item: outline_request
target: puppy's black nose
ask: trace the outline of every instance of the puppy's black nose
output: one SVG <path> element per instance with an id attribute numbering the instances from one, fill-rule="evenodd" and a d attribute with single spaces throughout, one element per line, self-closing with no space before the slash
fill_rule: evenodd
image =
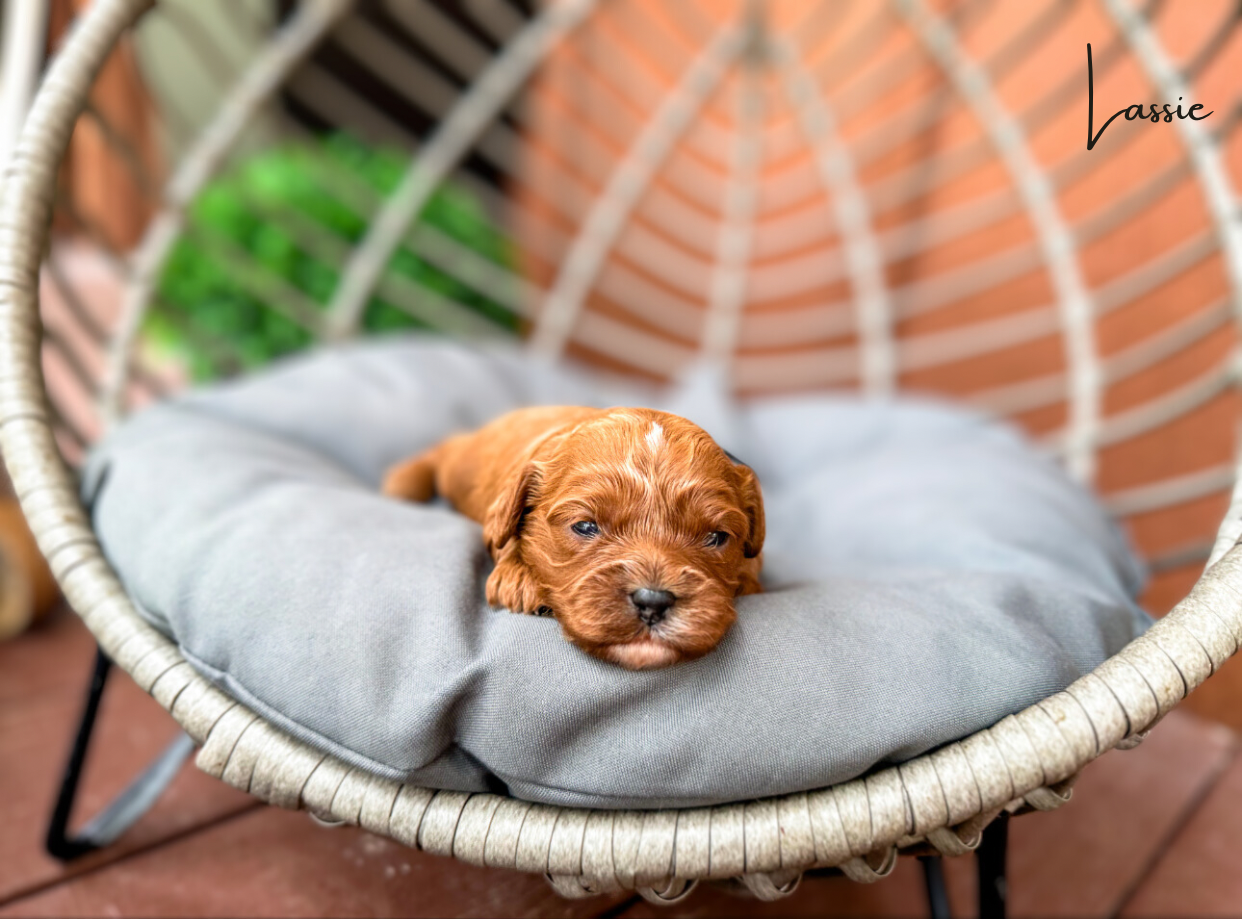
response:
<path id="1" fill-rule="evenodd" d="M 645 625 L 652 626 L 662 621 L 666 616 L 668 610 L 674 606 L 676 598 L 671 592 L 664 590 L 655 590 L 647 588 L 641 588 L 630 594 L 630 599 L 637 611 L 638 616 Z"/>

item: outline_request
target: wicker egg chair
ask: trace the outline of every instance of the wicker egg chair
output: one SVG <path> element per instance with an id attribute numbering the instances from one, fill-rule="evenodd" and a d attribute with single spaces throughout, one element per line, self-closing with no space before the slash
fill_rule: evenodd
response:
<path id="1" fill-rule="evenodd" d="M 62 857 L 105 843 L 142 810 L 192 746 L 201 769 L 258 798 L 474 863 L 542 873 L 567 897 L 636 888 L 655 902 L 680 898 L 700 879 L 735 880 L 767 900 L 792 892 L 802 871 L 836 868 L 858 882 L 884 877 L 901 854 L 971 853 L 997 816 L 1060 806 L 1083 765 L 1111 749 L 1129 746 L 1236 652 L 1242 633 L 1242 495 L 1212 535 L 1233 483 L 1234 320 L 1242 291 L 1242 236 L 1226 155 L 1237 125 L 1237 98 L 1225 96 L 1236 10 L 1222 6 L 1188 26 L 1163 8 L 1116 1 L 953 5 L 947 13 L 916 0 L 873 5 L 557 0 L 535 9 L 514 0 L 306 0 L 285 7 L 244 69 L 210 41 L 190 4 L 95 0 L 69 33 L 44 78 L 5 180 L 0 251 L 0 446 L 28 518 L 68 600 L 100 644 L 95 695 L 112 660 L 167 709 L 187 734 L 120 803 L 73 838 L 64 833 L 74 782 L 67 782 L 51 838 Z M 144 313 L 160 305 L 162 268 L 179 239 L 198 233 L 190 210 L 197 194 L 248 150 L 337 127 L 415 152 L 388 195 L 325 174 L 369 219 L 356 245 L 275 211 L 261 214 L 338 271 L 321 303 L 222 241 L 214 250 L 244 290 L 316 340 L 340 340 L 358 331 L 374 291 L 422 324 L 454 334 L 525 334 L 533 351 L 664 381 L 695 360 L 724 366 L 740 395 L 846 387 L 944 392 L 1021 423 L 1083 480 L 1095 483 L 1158 571 L 1204 571 L 1190 593 L 1142 637 L 1073 685 L 969 738 L 832 788 L 707 808 L 615 812 L 557 808 L 500 796 L 439 791 L 374 777 L 292 739 L 207 683 L 134 609 L 91 532 L 71 467 L 102 430 L 167 385 L 141 347 Z M 145 153 L 93 102 L 96 79 L 150 29 L 222 91 L 205 121 L 158 106 L 169 163 L 160 191 Z M 57 189 L 74 130 L 94 132 L 150 197 L 136 241 L 110 238 Z M 489 262 L 418 219 L 445 180 L 471 190 L 518 238 L 515 264 Z M 1049 69 L 1049 42 L 1082 50 L 1082 35 L 1092 38 L 1097 122 L 1136 99 L 1209 101 L 1211 120 L 1152 125 L 1115 121 L 1093 152 L 1084 149 L 1085 59 Z M 103 321 L 49 236 L 56 226 L 98 239 L 120 306 Z M 392 257 L 403 248 L 507 310 L 502 322 L 391 274 Z M 246 363 L 216 340 L 210 352 L 227 371 Z M 80 767 L 94 709 L 89 709 L 69 773 Z M 983 910 L 1002 908 L 994 885 Z"/>

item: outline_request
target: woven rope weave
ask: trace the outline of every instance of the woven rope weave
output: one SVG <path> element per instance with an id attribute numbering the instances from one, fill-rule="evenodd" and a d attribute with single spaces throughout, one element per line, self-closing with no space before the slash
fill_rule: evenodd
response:
<path id="1" fill-rule="evenodd" d="M 150 4 L 145 0 L 95 0 L 48 72 L 8 172 L 0 217 L 0 445 L 25 513 L 67 597 L 107 653 L 165 708 L 200 746 L 199 768 L 277 807 L 305 809 L 324 819 L 353 824 L 423 850 L 478 864 L 548 874 L 556 890 L 569 897 L 633 888 L 659 903 L 685 896 L 697 879 L 737 879 L 762 900 L 791 893 L 802 869 L 836 865 L 855 881 L 872 882 L 893 870 L 898 848 L 925 842 L 948 856 L 975 848 L 984 825 L 1004 809 L 1052 809 L 1067 800 L 1072 779 L 1086 763 L 1116 746 L 1131 744 L 1236 651 L 1242 638 L 1242 556 L 1237 503 L 1223 527 L 1216 560 L 1184 601 L 1120 653 L 1066 689 L 986 730 L 925 756 L 830 789 L 708 808 L 615 812 L 552 807 L 490 795 L 429 790 L 371 776 L 287 736 L 220 692 L 194 671 L 169 641 L 142 621 L 101 553 L 57 444 L 43 383 L 38 298 L 39 269 L 46 246 L 57 170 L 96 73 L 123 32 Z M 286 68 L 301 56 L 318 30 L 332 23 L 342 6 L 326 2 L 311 5 L 282 52 Z M 686 83 L 709 78 L 717 55 L 739 54 L 739 35 L 725 31 Z M 566 317 L 575 311 L 575 261 L 554 289 Z M 232 118 L 244 117 L 274 85 L 273 80 L 244 89 Z M 535 336 L 556 351 L 569 328 L 554 316 Z M 168 199 L 172 221 L 204 179 L 201 173 Z M 128 355 L 124 341 L 109 399 L 117 403 Z M 659 156 L 660 137 L 636 144 L 636 171 L 645 156 Z M 829 126 L 810 110 L 807 131 L 831 142 Z M 159 258 L 140 259 L 140 283 L 149 285 Z M 672 101 L 669 120 L 687 118 L 687 101 Z M 588 274 L 599 266 L 589 251 L 579 259 Z M 829 164 L 833 182 L 849 182 L 849 175 Z M 911 17 L 922 16 L 916 3 L 902 4 Z M 1091 411 L 1070 427 L 1095 424 Z M 137 312 L 124 325 L 132 339 Z M 1080 450 L 1072 430 L 1067 447 Z"/>

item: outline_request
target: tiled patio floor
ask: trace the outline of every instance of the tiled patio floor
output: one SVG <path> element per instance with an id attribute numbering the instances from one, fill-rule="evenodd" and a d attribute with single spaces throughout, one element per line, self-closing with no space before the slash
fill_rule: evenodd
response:
<path id="1" fill-rule="evenodd" d="M 41 841 L 91 664 L 93 646 L 82 625 L 64 612 L 32 634 L 0 646 L 0 916 L 277 916 L 282 915 L 477 916 L 918 916 L 926 914 L 920 867 L 905 859 L 893 876 L 873 886 L 856 885 L 842 878 L 809 879 L 790 899 L 767 905 L 704 888 L 673 909 L 659 909 L 630 897 L 564 902 L 539 878 L 476 868 L 416 852 L 354 829 L 322 829 L 305 815 L 262 806 L 187 766 L 157 807 L 114 847 L 63 867 L 42 853 Z M 1110 754 L 1086 769 L 1070 804 L 1056 812 L 1023 817 L 1012 826 L 1010 857 L 1011 916 L 1242 916 L 1242 750 L 1229 727 L 1176 711 L 1136 751 Z M 163 746 L 176 730 L 170 719 L 121 674 L 106 693 L 83 794 L 82 812 L 92 812 Z M 954 915 L 973 916 L 973 863 L 966 859 L 947 864 Z"/>

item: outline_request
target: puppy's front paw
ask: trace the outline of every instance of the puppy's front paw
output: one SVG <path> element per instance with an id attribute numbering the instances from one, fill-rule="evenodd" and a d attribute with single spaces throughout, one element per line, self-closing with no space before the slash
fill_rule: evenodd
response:
<path id="1" fill-rule="evenodd" d="M 543 602 L 540 591 L 528 568 L 516 557 L 516 553 L 508 553 L 499 561 L 486 583 L 486 595 L 489 606 L 506 608 L 513 612 L 536 615 L 551 615 L 551 610 Z"/>

